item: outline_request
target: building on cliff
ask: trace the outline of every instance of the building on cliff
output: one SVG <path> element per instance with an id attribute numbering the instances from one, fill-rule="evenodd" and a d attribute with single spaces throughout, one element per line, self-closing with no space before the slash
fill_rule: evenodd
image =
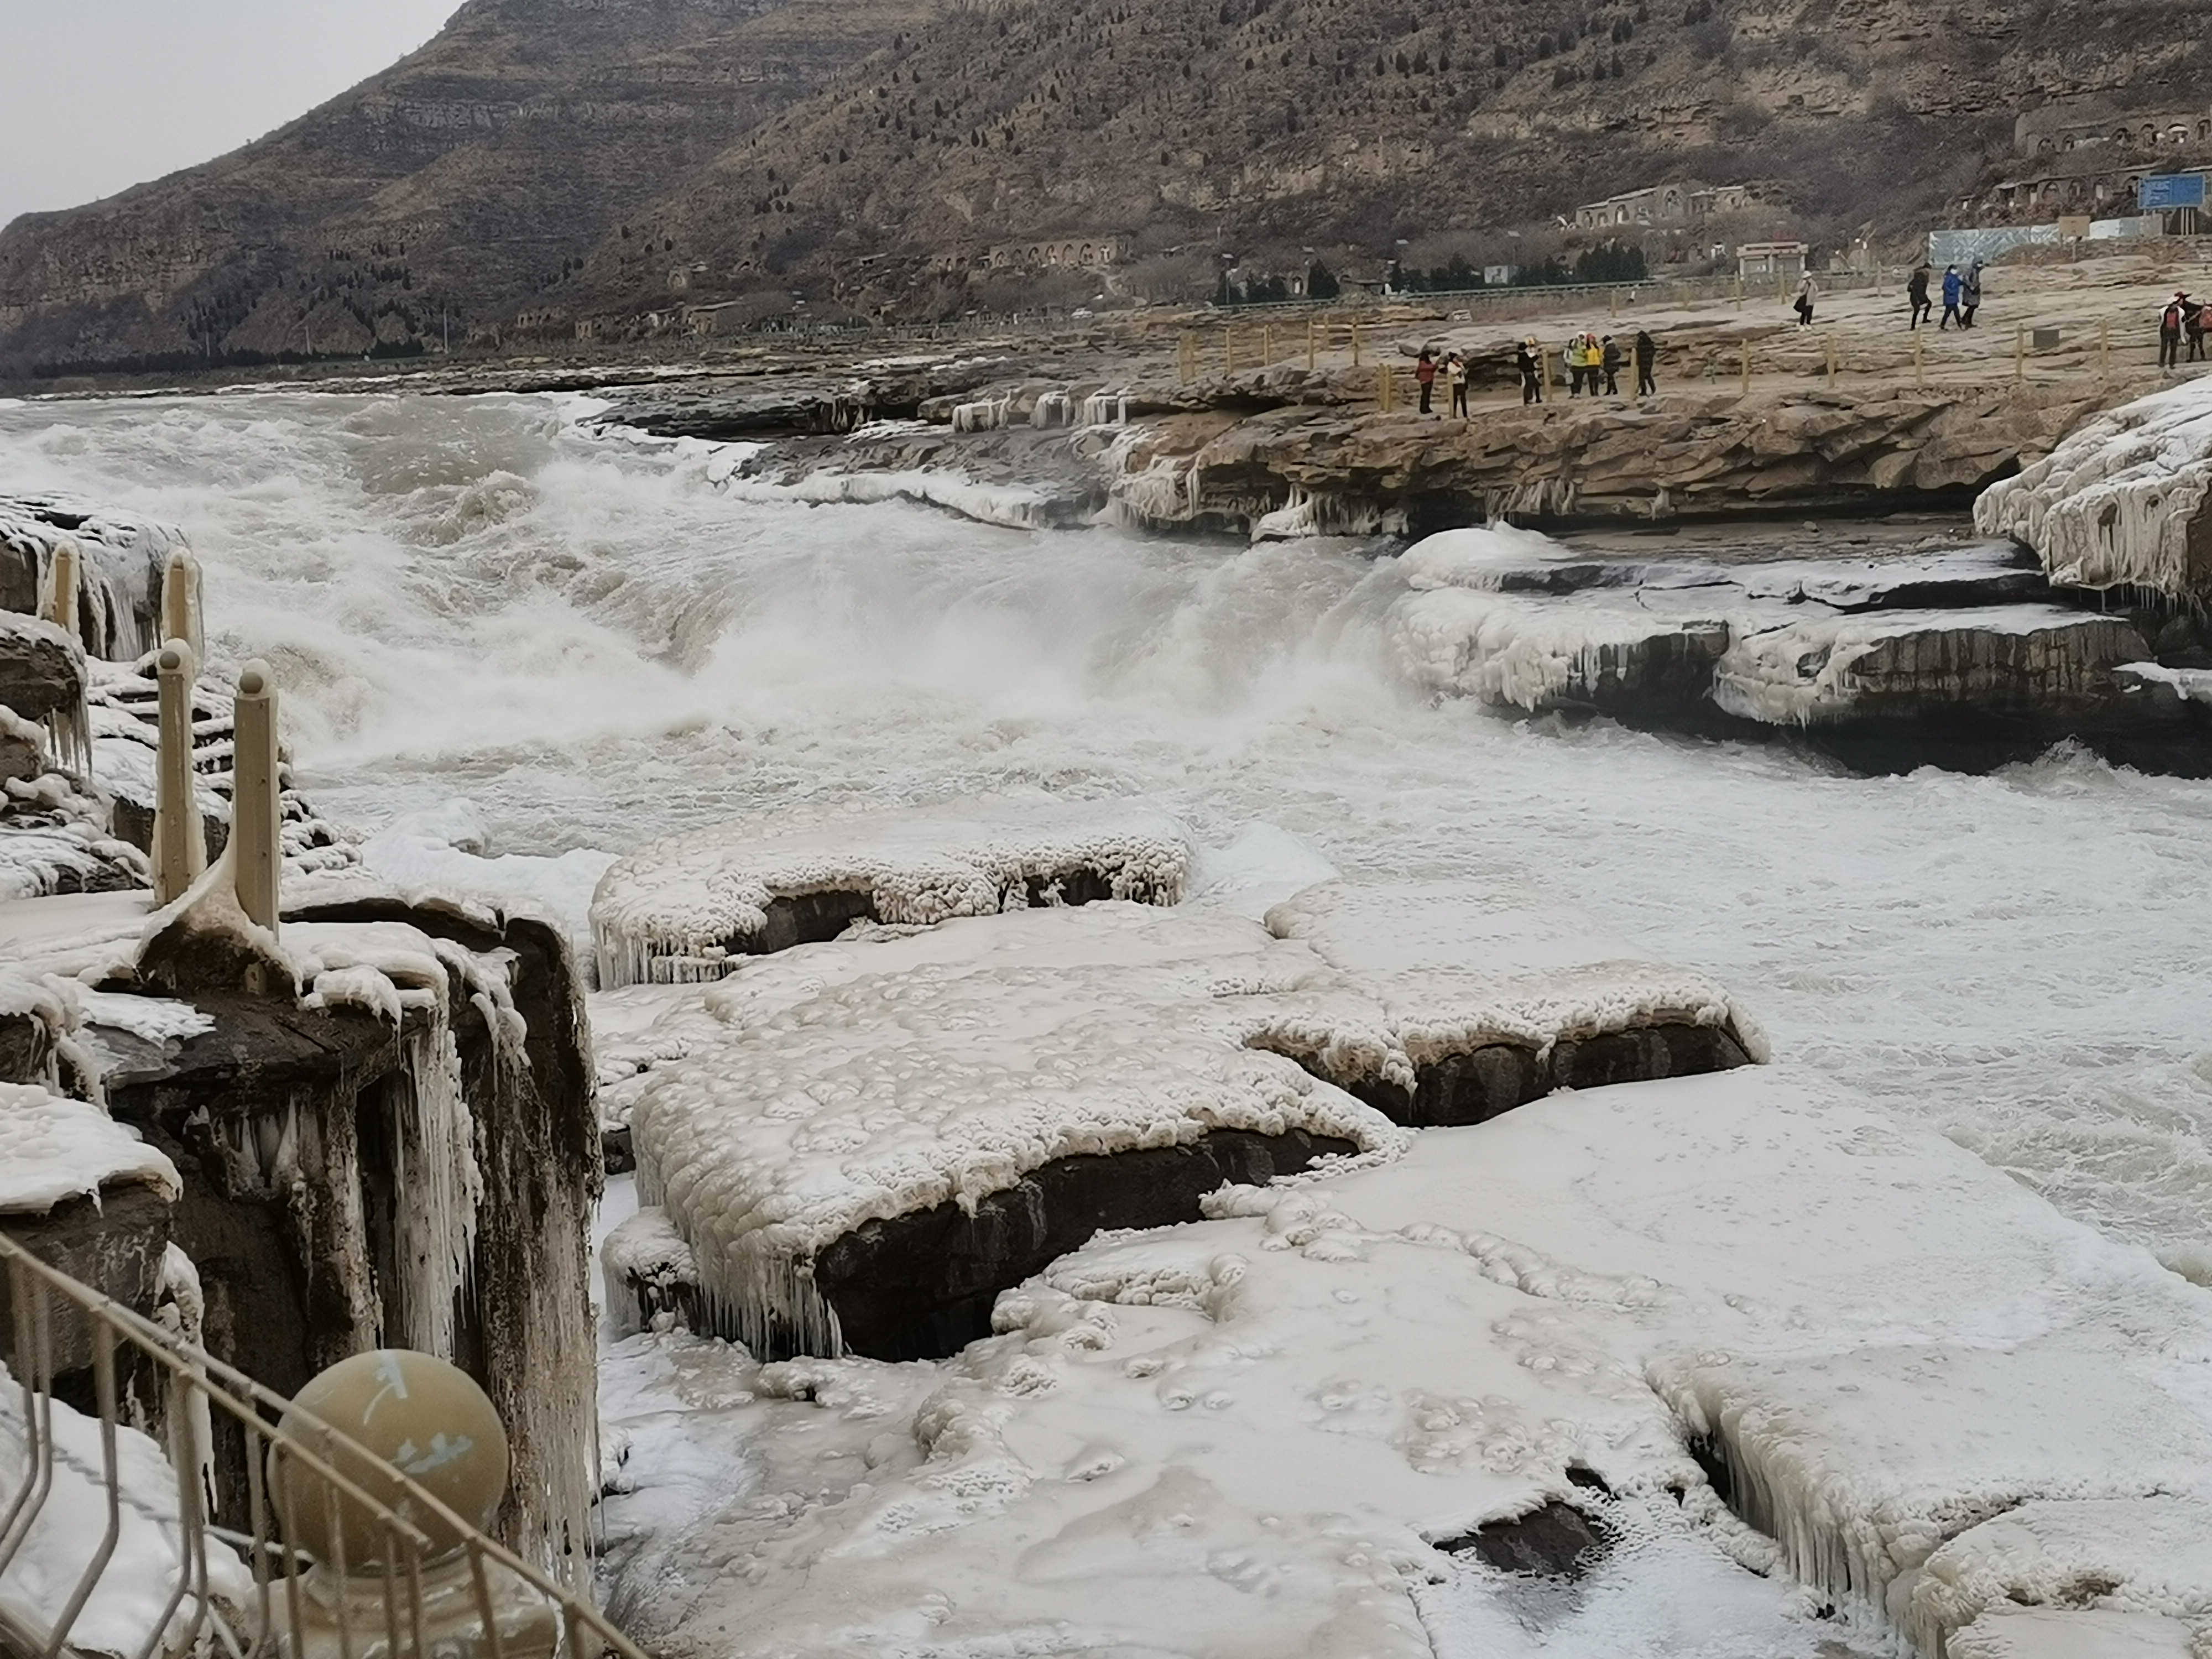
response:
<path id="1" fill-rule="evenodd" d="M 1680 228 L 1700 223 L 1717 215 L 1744 210 L 1753 204 L 1753 191 L 1747 184 L 1707 187 L 1682 180 L 1645 187 L 1577 208 L 1577 229 L 1606 229 L 1616 228 Z"/>

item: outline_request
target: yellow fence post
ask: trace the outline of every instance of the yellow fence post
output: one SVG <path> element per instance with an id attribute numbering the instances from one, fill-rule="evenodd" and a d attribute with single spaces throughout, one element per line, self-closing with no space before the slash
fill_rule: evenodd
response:
<path id="1" fill-rule="evenodd" d="M 1350 325 L 1352 363 L 1354 369 L 1361 367 L 1361 341 L 1359 324 L 1356 320 Z"/>
<path id="2" fill-rule="evenodd" d="M 1735 303 L 1740 309 L 1745 300 L 1745 286 L 1743 277 L 1740 270 L 1735 278 Z"/>

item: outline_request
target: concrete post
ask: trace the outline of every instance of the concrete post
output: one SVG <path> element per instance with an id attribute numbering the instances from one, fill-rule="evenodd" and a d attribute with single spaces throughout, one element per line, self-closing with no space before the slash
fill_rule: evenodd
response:
<path id="1" fill-rule="evenodd" d="M 2100 370 L 2103 378 L 2109 379 L 2111 374 L 2111 352 L 2110 325 L 2109 319 L 2100 322 Z"/>
<path id="2" fill-rule="evenodd" d="M 1224 346 L 1225 374 L 1232 378 L 1236 371 L 1233 326 L 1224 326 Z"/>
<path id="3" fill-rule="evenodd" d="M 1831 390 L 1837 386 L 1838 370 L 1837 348 L 1834 337 L 1832 332 L 1826 338 L 1826 365 L 1827 383 Z"/>
<path id="4" fill-rule="evenodd" d="M 1273 357 L 1271 325 L 1263 324 L 1261 349 L 1260 361 L 1262 367 L 1273 362 Z"/>
<path id="5" fill-rule="evenodd" d="M 165 568 L 161 593 L 161 624 L 163 639 L 180 640 L 190 646 L 197 659 L 204 653 L 202 598 L 202 574 L 196 559 L 188 552 L 180 550 L 172 554 Z"/>
<path id="6" fill-rule="evenodd" d="M 1916 387 L 1925 389 L 1925 381 L 1923 338 L 1919 331 L 1915 329 L 1912 338 L 1912 356 Z"/>
<path id="7" fill-rule="evenodd" d="M 1350 325 L 1352 363 L 1355 369 L 1361 366 L 1361 342 L 1359 324 L 1356 320 Z"/>
<path id="8" fill-rule="evenodd" d="M 1394 379 L 1392 365 L 1385 363 L 1378 368 L 1378 402 L 1380 411 L 1385 414 L 1392 413 L 1394 407 Z"/>
<path id="9" fill-rule="evenodd" d="M 1185 331 L 1181 338 L 1179 350 L 1179 367 L 1181 381 L 1188 385 L 1196 378 L 1196 368 L 1194 342 L 1191 334 Z"/>
<path id="10" fill-rule="evenodd" d="M 156 659 L 159 695 L 159 739 L 153 866 L 156 903 L 164 907 L 179 897 L 206 869 L 205 836 L 197 799 L 193 757 L 193 695 L 198 663 L 189 645 L 173 639 L 164 645 Z"/>
<path id="11" fill-rule="evenodd" d="M 78 637 L 79 550 L 73 540 L 58 543 L 50 560 L 46 589 L 40 600 L 42 618 L 58 626 L 73 637 Z"/>
<path id="12" fill-rule="evenodd" d="M 1752 363 L 1752 355 L 1750 343 L 1747 340 L 1741 344 L 1741 391 L 1742 395 L 1747 397 L 1751 387 Z"/>
<path id="13" fill-rule="evenodd" d="M 2026 352 L 2024 325 L 2015 324 L 2015 382 L 2025 382 L 2025 357 Z"/>
<path id="14" fill-rule="evenodd" d="M 234 702 L 232 838 L 236 896 L 250 920 L 274 933 L 278 927 L 281 860 L 281 814 L 277 726 L 277 696 L 265 662 L 250 661 L 240 673 Z"/>
<path id="15" fill-rule="evenodd" d="M 1310 317 L 1307 332 L 1307 368 L 1310 374 L 1316 371 L 1317 363 L 1316 323 Z"/>

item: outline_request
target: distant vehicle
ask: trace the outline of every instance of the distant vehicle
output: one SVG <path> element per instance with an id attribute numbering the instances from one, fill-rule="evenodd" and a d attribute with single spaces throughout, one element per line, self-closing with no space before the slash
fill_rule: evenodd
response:
<path id="1" fill-rule="evenodd" d="M 1073 319 L 1080 319 L 1092 318 L 1095 313 L 1089 307 L 1076 307 L 1071 314 Z"/>

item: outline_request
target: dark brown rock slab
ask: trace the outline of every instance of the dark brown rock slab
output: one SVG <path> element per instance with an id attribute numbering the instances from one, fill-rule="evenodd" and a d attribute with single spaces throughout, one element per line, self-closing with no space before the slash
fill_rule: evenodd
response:
<path id="1" fill-rule="evenodd" d="M 1052 1160 L 965 1212 L 957 1202 L 864 1224 L 831 1243 L 813 1262 L 814 1285 L 836 1314 L 844 1346 L 849 1352 L 886 1360 L 944 1358 L 989 1333 L 995 1297 L 1106 1230 L 1164 1226 L 1199 1219 L 1200 1198 L 1226 1184 L 1259 1184 L 1304 1170 L 1323 1157 L 1353 1153 L 1352 1143 L 1296 1131 L 1277 1135 L 1217 1129 L 1189 1145 Z"/>

